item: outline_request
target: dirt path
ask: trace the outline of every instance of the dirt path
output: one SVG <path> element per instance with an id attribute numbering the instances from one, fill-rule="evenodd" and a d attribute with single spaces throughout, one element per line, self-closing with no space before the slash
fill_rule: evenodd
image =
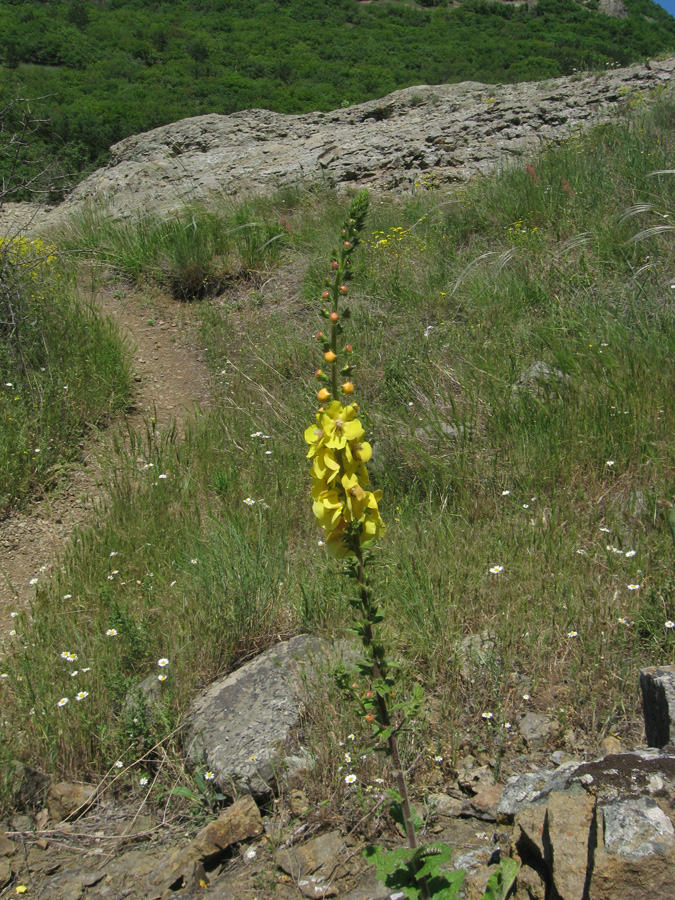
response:
<path id="1" fill-rule="evenodd" d="M 0 522 L 0 634 L 12 628 L 11 612 L 27 607 L 35 592 L 32 580 L 49 577 L 59 553 L 76 527 L 91 518 L 97 500 L 103 492 L 101 458 L 109 450 L 114 433 L 125 432 L 127 424 L 135 429 L 142 428 L 144 419 L 155 414 L 160 430 L 175 421 L 180 433 L 197 405 L 204 409 L 209 400 L 209 373 L 202 354 L 197 348 L 198 341 L 194 312 L 191 307 L 160 295 L 152 296 L 111 288 L 98 292 L 96 301 L 101 310 L 114 318 L 132 348 L 135 377 L 133 407 L 124 420 L 113 423 L 105 430 L 92 434 L 83 442 L 81 459 L 55 489 L 43 498 Z"/>

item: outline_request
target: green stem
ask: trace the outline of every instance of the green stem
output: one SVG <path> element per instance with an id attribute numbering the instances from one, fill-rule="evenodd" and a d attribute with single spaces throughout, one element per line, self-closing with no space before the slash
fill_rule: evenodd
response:
<path id="1" fill-rule="evenodd" d="M 364 634 L 364 641 L 371 658 L 373 682 L 380 679 L 382 667 L 375 653 L 372 620 L 373 613 L 371 596 L 368 588 L 362 552 L 357 534 L 353 547 L 357 562 L 357 581 L 365 625 Z M 396 734 L 392 732 L 388 738 L 389 750 L 393 765 L 398 792 L 402 799 L 402 808 L 405 831 L 410 849 L 415 850 L 418 846 L 407 784 L 401 763 L 399 748 Z M 376 691 L 376 701 L 381 725 L 385 728 L 390 728 L 392 723 L 386 696 Z M 431 900 L 426 879 L 422 876 L 419 880 L 421 897 L 425 900 Z M 418 861 L 415 866 L 417 872 L 422 866 Z"/>

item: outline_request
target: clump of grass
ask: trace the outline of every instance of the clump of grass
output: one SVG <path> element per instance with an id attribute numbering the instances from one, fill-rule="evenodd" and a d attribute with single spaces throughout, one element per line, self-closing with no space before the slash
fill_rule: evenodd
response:
<path id="1" fill-rule="evenodd" d="M 286 232 L 281 221 L 272 221 L 266 213 L 266 205 L 262 200 L 233 206 L 223 204 L 213 208 L 197 207 L 155 215 L 150 214 L 130 222 L 115 222 L 107 215 L 105 209 L 93 206 L 74 216 L 57 238 L 63 247 L 94 250 L 97 260 L 112 268 L 116 273 L 137 283 L 154 282 L 165 288 L 176 300 L 189 301 L 215 296 L 236 278 L 251 277 L 259 269 L 275 263 L 282 249 Z"/>
<path id="2" fill-rule="evenodd" d="M 126 352 L 116 330 L 89 304 L 76 298 L 72 271 L 57 257 L 55 248 L 40 241 L 18 236 L 0 240 L 0 515 L 34 490 L 48 486 L 57 478 L 62 467 L 78 453 L 78 441 L 85 429 L 107 418 L 124 407 L 130 388 L 130 372 Z"/>
<path id="3" fill-rule="evenodd" d="M 450 193 L 436 187 L 407 198 L 380 197 L 374 205 L 350 303 L 354 328 L 361 337 L 353 359 L 378 439 L 369 469 L 374 489 L 384 488 L 393 512 L 378 560 L 378 595 L 388 610 L 387 635 L 401 653 L 406 677 L 420 679 L 441 715 L 420 727 L 417 741 L 428 741 L 429 760 L 478 745 L 507 756 L 521 748 L 516 723 L 526 709 L 546 711 L 560 720 L 559 741 L 589 752 L 609 730 L 634 743 L 641 740 L 637 673 L 643 664 L 672 663 L 675 646 L 672 540 L 659 503 L 675 494 L 675 291 L 675 251 L 667 233 L 631 243 L 636 221 L 622 220 L 623 211 L 639 202 L 675 209 L 675 178 L 646 176 L 669 166 L 675 139 L 675 106 L 666 98 L 624 120 L 572 139 L 519 167 Z M 83 531 L 64 559 L 62 573 L 40 590 L 30 618 L 21 619 L 2 650 L 4 735 L 12 753 L 71 774 L 98 770 L 128 748 L 132 740 L 124 711 L 128 687 L 157 671 L 157 659 L 169 658 L 164 726 L 173 727 L 195 689 L 278 636 L 304 629 L 331 636 L 342 634 L 348 617 L 334 570 L 317 556 L 296 425 L 313 413 L 296 384 L 315 385 L 307 307 L 318 294 L 341 210 L 321 191 L 273 198 L 253 218 L 285 229 L 276 260 L 259 257 L 255 291 L 239 282 L 222 298 L 202 304 L 203 342 L 215 372 L 215 407 L 190 427 L 184 440 L 158 442 L 151 429 L 117 465 L 108 506 L 93 529 Z M 459 679 L 461 638 L 486 631 L 493 645 L 489 660 Z M 73 651 L 90 671 L 87 701 L 74 702 L 75 687 L 58 654 Z M 521 378 L 535 363 L 546 363 L 550 387 L 542 390 Z M 120 259 L 112 226 L 98 236 L 109 259 Z M 143 257 L 157 267 L 161 247 Z M 57 708 L 63 690 L 71 702 Z"/>

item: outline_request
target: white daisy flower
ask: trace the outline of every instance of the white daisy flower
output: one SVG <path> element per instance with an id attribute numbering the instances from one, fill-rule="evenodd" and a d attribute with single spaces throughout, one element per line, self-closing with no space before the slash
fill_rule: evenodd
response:
<path id="1" fill-rule="evenodd" d="M 626 552 L 625 555 L 627 558 L 631 558 L 635 556 L 636 555 L 636 551 L 634 550 L 630 550 Z"/>
<path id="2" fill-rule="evenodd" d="M 205 781 L 213 781 L 215 778 L 215 774 L 211 771 L 206 771 L 208 772 L 204 773 L 204 777 Z"/>
<path id="3" fill-rule="evenodd" d="M 75 696 L 76 701 L 81 701 L 85 699 L 85 698 L 89 696 L 89 692 L 85 691 L 81 691 Z"/>
<path id="4" fill-rule="evenodd" d="M 578 636 L 578 632 L 573 630 L 573 631 L 568 632 L 567 635 L 568 638 L 574 638 Z"/>
<path id="5" fill-rule="evenodd" d="M 444 758 L 442 755 L 438 755 L 438 754 L 434 756 L 434 761 L 436 761 L 438 763 L 442 762 Z"/>
<path id="6" fill-rule="evenodd" d="M 38 579 L 39 578 L 35 577 L 31 579 L 30 579 L 29 583 L 32 587 L 33 586 L 38 583 Z"/>
<path id="7" fill-rule="evenodd" d="M 606 466 L 611 468 L 612 467 L 615 465 L 615 461 L 613 460 L 607 460 L 605 464 Z"/>
<path id="8" fill-rule="evenodd" d="M 106 631 L 106 636 L 111 637 L 117 636 L 118 634 L 117 630 L 115 628 L 111 628 Z"/>
<path id="9" fill-rule="evenodd" d="M 67 600 L 72 598 L 72 594 L 64 594 L 62 598 L 63 600 Z"/>
<path id="10" fill-rule="evenodd" d="M 357 776 L 354 774 L 350 774 L 345 777 L 345 783 L 349 785 L 354 784 L 357 780 Z"/>
<path id="11" fill-rule="evenodd" d="M 672 629 L 675 628 L 675 623 L 671 620 L 667 620 L 665 623 L 665 627 L 668 629 Z"/>
<path id="12" fill-rule="evenodd" d="M 501 493 L 502 496 L 506 496 L 510 495 L 510 490 L 506 489 L 507 490 L 503 490 Z"/>
<path id="13" fill-rule="evenodd" d="M 148 782 L 148 777 L 144 776 L 140 778 L 139 783 L 141 787 L 147 786 Z"/>
<path id="14" fill-rule="evenodd" d="M 124 768 L 123 767 L 123 761 L 121 760 L 119 760 L 114 763 L 114 767 L 118 769 Z"/>
<path id="15" fill-rule="evenodd" d="M 250 506 L 248 507 L 255 505 L 255 500 L 250 497 L 246 497 L 243 501 L 245 505 Z"/>
<path id="16" fill-rule="evenodd" d="M 157 676 L 157 680 L 160 682 L 164 682 L 167 680 L 167 676 L 164 674 L 160 674 Z"/>
<path id="17" fill-rule="evenodd" d="M 58 707 L 63 707 L 69 702 L 67 697 L 64 697 L 59 700 L 57 704 Z"/>
<path id="18" fill-rule="evenodd" d="M 165 667 L 169 665 L 169 659 L 167 658 L 160 658 L 156 664 L 160 667 Z"/>
<path id="19" fill-rule="evenodd" d="M 639 590 L 642 586 L 639 584 L 628 584 L 626 589 L 633 591 Z"/>
<path id="20" fill-rule="evenodd" d="M 481 717 L 485 720 L 491 720 L 493 717 L 493 713 L 488 711 L 489 712 L 484 712 Z"/>
<path id="21" fill-rule="evenodd" d="M 489 571 L 492 574 L 498 574 L 502 572 L 504 568 L 503 566 L 499 565 L 495 565 L 490 568 Z"/>
<path id="22" fill-rule="evenodd" d="M 190 561 L 192 565 L 194 565 L 198 564 L 198 559 L 194 558 L 193 557 Z"/>

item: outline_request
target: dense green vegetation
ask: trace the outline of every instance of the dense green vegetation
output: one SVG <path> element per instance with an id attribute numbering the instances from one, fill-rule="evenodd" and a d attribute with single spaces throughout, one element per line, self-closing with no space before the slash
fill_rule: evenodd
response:
<path id="1" fill-rule="evenodd" d="M 421 717 L 412 736 L 417 777 L 440 753 L 450 766 L 459 743 L 517 754 L 521 738 L 506 726 L 528 708 L 550 712 L 590 752 L 609 731 L 639 742 L 638 675 L 641 665 L 671 663 L 675 649 L 673 547 L 662 505 L 675 493 L 675 256 L 671 230 L 632 240 L 640 229 L 668 224 L 675 209 L 675 177 L 651 172 L 673 168 L 675 105 L 666 99 L 649 108 L 636 103 L 633 118 L 573 139 L 521 168 L 480 180 L 451 195 L 431 186 L 408 198 L 380 197 L 373 203 L 350 287 L 356 395 L 371 424 L 376 451 L 369 467 L 387 529 L 372 574 L 407 675 L 422 680 L 435 696 L 437 719 Z M 272 640 L 303 630 L 342 636 L 348 619 L 343 580 L 317 543 L 321 536 L 311 513 L 304 430 L 316 410 L 314 370 L 321 359 L 316 333 L 326 265 L 345 206 L 324 189 L 295 190 L 240 206 L 189 212 L 192 251 L 160 220 L 115 228 L 106 217 L 82 216 L 55 240 L 62 247 L 97 248 L 129 282 L 191 285 L 200 266 L 206 278 L 229 272 L 228 286 L 200 302 L 204 347 L 215 371 L 213 406 L 190 424 L 183 439 L 164 423 L 151 423 L 119 457 L 107 504 L 38 589 L 32 610 L 15 618 L 15 632 L 0 647 L 1 752 L 64 773 L 100 776 L 119 759 L 130 766 L 129 784 L 163 764 L 152 743 L 169 735 L 197 687 Z M 316 755 L 318 789 L 340 802 L 345 790 L 340 741 L 355 728 L 352 712 L 323 687 L 310 706 L 303 741 Z M 464 635 L 491 632 L 496 648 L 472 682 L 459 679 L 457 645 Z M 125 703 L 130 688 L 154 672 L 168 658 L 159 709 L 149 716 Z M 515 391 L 521 374 L 540 360 L 554 374 Z M 364 785 L 379 763 L 371 757 L 357 770 Z"/>
<path id="2" fill-rule="evenodd" d="M 124 409 L 131 381 L 127 355 L 117 330 L 86 301 L 78 299 L 72 264 L 60 259 L 54 247 L 39 240 L 18 236 L 0 239 L 0 516 L 30 493 L 53 484 L 61 476 L 67 463 L 79 455 L 79 440 L 88 429 Z"/>
<path id="3" fill-rule="evenodd" d="M 623 20 L 599 13 L 597 0 L 539 0 L 537 7 L 469 0 L 456 8 L 443 0 L 426 0 L 422 6 L 397 2 L 358 3 L 354 0 L 205 0 L 102 0 L 0 0 L 0 96 L 43 97 L 37 107 L 48 120 L 31 152 L 41 164 L 49 154 L 57 158 L 60 174 L 81 172 L 104 161 L 110 145 L 124 137 L 185 117 L 212 112 L 229 113 L 249 107 L 263 107 L 286 113 L 325 110 L 378 97 L 405 86 L 473 79 L 492 83 L 531 80 L 635 61 L 675 47 L 675 20 L 650 0 L 626 0 L 631 15 Z M 65 183 L 51 179 L 56 191 Z"/>

